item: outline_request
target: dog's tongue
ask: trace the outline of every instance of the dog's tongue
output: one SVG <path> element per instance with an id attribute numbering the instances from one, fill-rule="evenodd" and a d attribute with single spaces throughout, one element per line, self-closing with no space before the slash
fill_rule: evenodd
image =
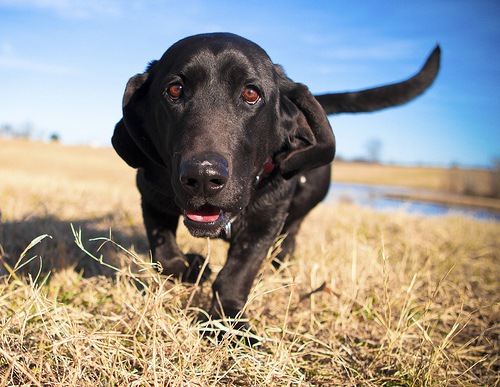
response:
<path id="1" fill-rule="evenodd" d="M 214 222 L 220 218 L 221 210 L 216 208 L 209 205 L 205 205 L 193 211 L 185 211 L 185 215 L 191 220 L 193 221 L 207 223 Z"/>

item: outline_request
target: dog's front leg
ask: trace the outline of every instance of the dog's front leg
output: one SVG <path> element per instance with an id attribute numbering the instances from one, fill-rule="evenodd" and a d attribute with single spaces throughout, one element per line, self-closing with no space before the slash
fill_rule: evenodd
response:
<path id="1" fill-rule="evenodd" d="M 154 206 L 145 201 L 143 197 L 142 205 L 144 222 L 153 258 L 156 262 L 160 263 L 162 270 L 162 274 L 169 275 L 187 282 L 196 282 L 204 263 L 204 259 L 201 255 L 195 254 L 183 254 L 176 242 L 176 232 L 180 215 L 173 215 L 162 213 Z M 210 268 L 206 266 L 200 278 L 201 283 L 210 276 L 211 272 Z"/>
<path id="2" fill-rule="evenodd" d="M 264 212 L 261 206 L 259 213 L 250 214 L 240 217 L 234 224 L 227 261 L 213 284 L 213 302 L 210 311 L 211 318 L 234 318 L 243 310 L 252 286 L 262 264 L 281 229 L 285 220 L 287 203 L 277 208 L 266 208 Z M 248 323 L 241 321 L 236 327 L 245 329 L 249 327 Z M 239 316 L 245 318 L 244 313 Z"/>

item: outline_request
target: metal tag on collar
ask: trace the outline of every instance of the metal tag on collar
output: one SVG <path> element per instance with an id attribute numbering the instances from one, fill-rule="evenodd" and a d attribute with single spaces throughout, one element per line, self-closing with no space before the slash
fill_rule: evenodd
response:
<path id="1" fill-rule="evenodd" d="M 232 224 L 236 217 L 233 217 L 228 221 L 224 227 L 224 231 L 227 239 L 229 239 L 231 238 L 232 230 Z"/>

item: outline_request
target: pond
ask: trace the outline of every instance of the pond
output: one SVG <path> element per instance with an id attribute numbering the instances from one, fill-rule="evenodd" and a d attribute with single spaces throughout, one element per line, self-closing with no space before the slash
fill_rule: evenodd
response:
<path id="1" fill-rule="evenodd" d="M 350 202 L 369 207 L 379 211 L 393 211 L 402 210 L 411 213 L 433 216 L 455 214 L 459 214 L 472 217 L 479 219 L 500 221 L 500 214 L 485 209 L 481 209 L 456 206 L 413 200 L 407 200 L 388 197 L 386 195 L 406 195 L 421 192 L 410 188 L 386 186 L 333 182 L 330 186 L 329 192 L 325 200 L 327 202 Z"/>

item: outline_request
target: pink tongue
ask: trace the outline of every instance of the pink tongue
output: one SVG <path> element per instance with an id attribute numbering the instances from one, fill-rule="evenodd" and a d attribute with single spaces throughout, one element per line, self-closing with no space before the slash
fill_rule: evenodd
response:
<path id="1" fill-rule="evenodd" d="M 185 211 L 185 215 L 191 220 L 193 221 L 206 223 L 215 222 L 219 218 L 220 214 L 220 210 L 210 206 L 204 206 L 194 211 Z"/>

